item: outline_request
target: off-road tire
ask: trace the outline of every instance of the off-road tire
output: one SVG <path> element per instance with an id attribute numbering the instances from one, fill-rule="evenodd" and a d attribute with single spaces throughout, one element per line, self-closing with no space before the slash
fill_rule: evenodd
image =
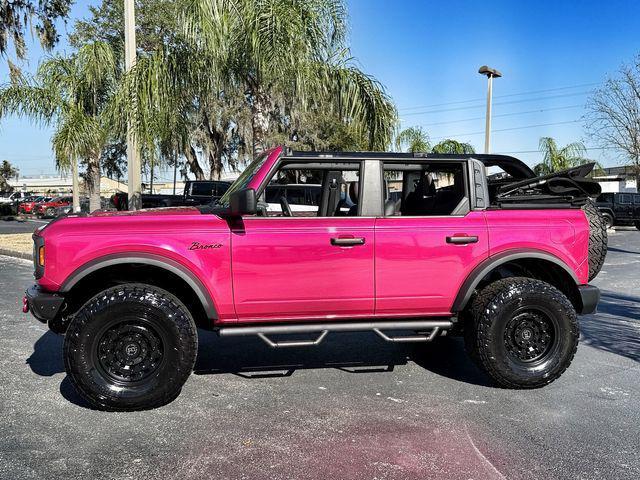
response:
<path id="1" fill-rule="evenodd" d="M 64 361 L 66 371 L 73 385 L 81 396 L 94 408 L 112 411 L 128 411 L 148 409 L 167 404 L 177 397 L 183 385 L 192 371 L 197 355 L 197 330 L 191 314 L 180 300 L 165 290 L 150 285 L 133 283 L 115 286 L 98 294 L 85 303 L 73 317 L 66 332 L 64 343 Z M 135 365 L 122 367 L 122 357 L 128 362 L 140 361 Z M 125 355 L 135 351 L 139 356 L 131 360 Z M 137 369 L 138 378 L 125 378 Z"/>
<path id="2" fill-rule="evenodd" d="M 589 267 L 589 281 L 593 280 L 599 273 L 604 263 L 607 252 L 608 239 L 606 222 L 603 215 L 592 200 L 588 200 L 586 204 L 582 208 L 585 213 L 589 223 L 588 261 Z"/>
<path id="3" fill-rule="evenodd" d="M 555 287 L 542 281 L 523 277 L 511 277 L 500 280 L 488 285 L 475 296 L 472 302 L 464 332 L 466 350 L 474 362 L 493 380 L 501 387 L 508 388 L 528 389 L 542 387 L 554 381 L 568 368 L 576 352 L 579 338 L 579 325 L 575 309 L 566 296 Z M 548 343 L 548 350 L 536 360 L 527 360 L 515 359 L 507 344 L 512 345 L 509 326 L 528 312 L 545 317 L 552 326 L 551 339 Z"/>

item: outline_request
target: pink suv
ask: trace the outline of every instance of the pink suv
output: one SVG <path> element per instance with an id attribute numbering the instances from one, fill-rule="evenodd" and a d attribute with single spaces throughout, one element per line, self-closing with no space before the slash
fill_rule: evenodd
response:
<path id="1" fill-rule="evenodd" d="M 538 179 L 524 163 L 510 157 L 486 155 L 459 156 L 383 153 L 319 153 L 290 151 L 279 147 L 257 157 L 217 203 L 205 206 L 73 215 L 54 221 L 34 233 L 34 260 L 37 283 L 27 291 L 23 308 L 64 336 L 65 367 L 77 391 L 95 407 L 112 410 L 134 410 L 162 405 L 174 399 L 191 372 L 197 356 L 197 327 L 216 330 L 221 336 L 256 335 L 273 348 L 319 345 L 329 332 L 372 331 L 385 340 L 395 342 L 426 342 L 443 335 L 463 335 L 471 357 L 500 387 L 533 388 L 551 383 L 566 370 L 576 351 L 579 335 L 577 314 L 594 313 L 600 292 L 587 282 L 599 272 L 606 250 L 606 230 L 589 197 L 598 195 L 597 185 L 584 178 L 589 166 Z M 299 215 L 285 194 L 275 207 L 264 198 L 266 186 L 275 185 L 320 185 L 315 201 Z M 308 334 L 309 340 L 281 340 L 287 334 Z M 499 171 L 487 178 L 486 167 Z"/>

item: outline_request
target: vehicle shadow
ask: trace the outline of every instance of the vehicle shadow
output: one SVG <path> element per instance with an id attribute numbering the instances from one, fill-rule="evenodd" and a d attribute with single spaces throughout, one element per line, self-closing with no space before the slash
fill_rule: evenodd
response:
<path id="1" fill-rule="evenodd" d="M 603 291 L 598 307 L 598 314 L 585 316 L 580 319 L 582 342 L 595 348 L 620 355 L 640 362 L 640 337 L 639 333 L 640 327 L 640 297 L 616 293 L 607 291 Z"/>
<path id="2" fill-rule="evenodd" d="M 372 333 L 366 332 L 343 333 L 328 336 L 320 345 L 313 347 L 295 347 L 279 349 L 270 348 L 261 340 L 255 337 L 219 338 L 214 332 L 200 332 L 198 357 L 194 371 L 197 375 L 224 374 L 232 374 L 247 378 L 287 377 L 292 375 L 296 370 L 332 368 L 353 374 L 371 374 L 393 372 L 394 367 L 412 362 L 423 368 L 436 374 L 467 383 L 486 386 L 491 384 L 488 378 L 474 366 L 464 350 L 462 340 L 457 338 L 440 338 L 428 344 L 409 344 L 387 343 Z"/>
<path id="3" fill-rule="evenodd" d="M 411 362 L 435 374 L 474 385 L 489 386 L 491 381 L 475 367 L 465 352 L 462 340 L 458 338 L 440 338 L 426 344 L 402 344 L 385 342 L 371 332 L 346 333 L 331 335 L 318 346 L 275 349 L 269 347 L 256 337 L 221 338 L 214 332 L 199 330 L 198 356 L 193 373 L 197 375 L 232 374 L 249 379 L 287 377 L 302 369 L 336 369 L 351 374 L 381 374 L 393 372 L 396 367 Z M 35 374 L 48 377 L 65 372 L 62 354 L 63 337 L 47 330 L 35 343 L 33 352 L 26 361 Z M 71 403 L 86 408 L 92 408 L 76 392 L 67 375 L 60 384 L 60 394 Z"/>
<path id="4" fill-rule="evenodd" d="M 636 255 L 640 254 L 640 252 L 631 251 L 614 247 L 609 246 L 607 250 L 609 251 L 623 253 L 627 253 Z"/>
<path id="5" fill-rule="evenodd" d="M 27 358 L 26 362 L 34 373 L 40 376 L 51 376 L 65 371 L 64 367 L 62 350 L 64 337 L 54 333 L 49 329 L 34 343 L 33 351 L 29 358 Z"/>
<path id="6" fill-rule="evenodd" d="M 40 376 L 48 377 L 65 372 L 63 357 L 63 345 L 64 337 L 48 330 L 34 343 L 34 349 L 31 355 L 27 358 L 26 362 L 34 373 Z M 82 407 L 91 408 L 89 404 L 80 397 L 74 389 L 68 376 L 65 376 L 59 387 L 61 395 L 69 402 Z"/>

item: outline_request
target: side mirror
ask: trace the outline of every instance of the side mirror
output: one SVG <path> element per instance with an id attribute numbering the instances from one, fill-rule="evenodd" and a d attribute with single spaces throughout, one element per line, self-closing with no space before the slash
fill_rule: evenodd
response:
<path id="1" fill-rule="evenodd" d="M 256 193 L 253 188 L 244 188 L 246 189 L 241 189 L 231 194 L 229 201 L 229 212 L 231 216 L 254 215 L 257 213 L 257 202 Z"/>

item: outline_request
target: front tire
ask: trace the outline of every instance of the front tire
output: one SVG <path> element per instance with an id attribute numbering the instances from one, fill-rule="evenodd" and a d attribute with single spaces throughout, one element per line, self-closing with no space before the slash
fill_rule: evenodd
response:
<path id="1" fill-rule="evenodd" d="M 472 359 L 483 370 L 499 385 L 506 388 L 538 388 L 550 383 L 559 377 L 569 366 L 576 352 L 579 338 L 579 325 L 574 307 L 563 293 L 551 285 L 539 280 L 521 277 L 511 277 L 494 282 L 483 289 L 473 300 L 469 317 L 465 327 L 465 346 Z"/>
<path id="2" fill-rule="evenodd" d="M 123 284 L 106 290 L 93 297 L 75 314 L 65 335 L 64 348 L 65 369 L 78 393 L 94 407 L 103 410 L 133 411 L 157 407 L 170 402 L 176 397 L 193 369 L 197 352 L 197 330 L 193 319 L 187 308 L 174 296 L 165 290 L 145 284 Z"/>

